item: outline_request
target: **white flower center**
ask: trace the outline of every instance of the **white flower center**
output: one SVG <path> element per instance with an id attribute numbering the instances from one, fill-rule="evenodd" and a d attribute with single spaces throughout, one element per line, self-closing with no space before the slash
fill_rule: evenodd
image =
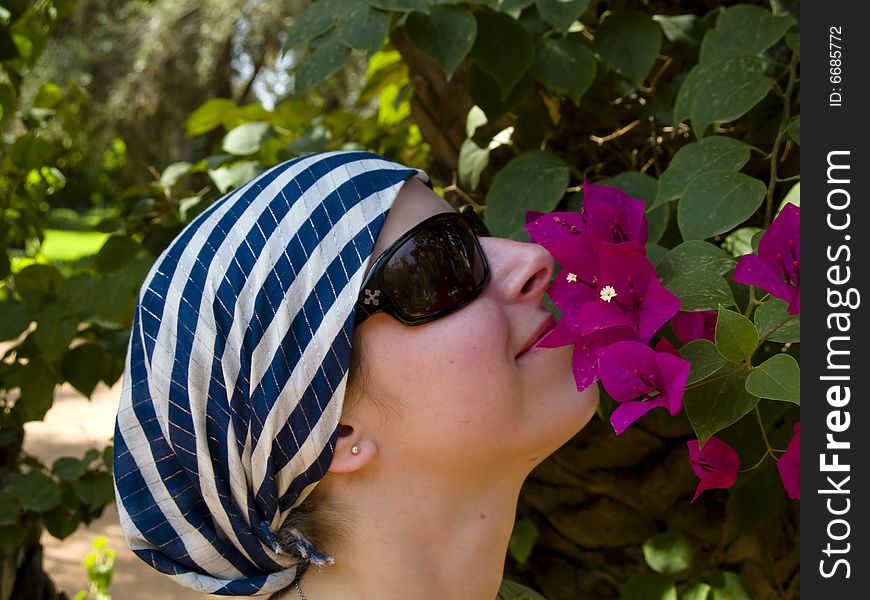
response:
<path id="1" fill-rule="evenodd" d="M 600 298 L 606 302 L 610 302 L 612 298 L 616 297 L 617 293 L 613 286 L 607 285 L 601 289 L 600 294 Z"/>

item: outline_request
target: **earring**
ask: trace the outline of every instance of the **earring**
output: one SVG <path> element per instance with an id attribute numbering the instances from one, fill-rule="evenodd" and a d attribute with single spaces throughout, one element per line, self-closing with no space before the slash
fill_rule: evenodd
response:
<path id="1" fill-rule="evenodd" d="M 360 448 L 357 446 L 353 446 L 351 449 L 351 453 L 354 455 L 358 455 L 360 452 Z"/>

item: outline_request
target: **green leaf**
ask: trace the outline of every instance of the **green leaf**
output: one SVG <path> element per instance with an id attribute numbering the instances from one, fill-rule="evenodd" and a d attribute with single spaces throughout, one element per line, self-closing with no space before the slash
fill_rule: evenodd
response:
<path id="1" fill-rule="evenodd" d="M 778 298 L 772 298 L 756 308 L 753 318 L 761 338 L 767 337 L 770 341 L 781 343 L 800 342 L 800 315 L 791 315 L 787 314 L 788 303 Z"/>
<path id="2" fill-rule="evenodd" d="M 95 264 L 98 270 L 102 272 L 107 272 L 116 271 L 126 266 L 140 251 L 140 245 L 129 236 L 120 235 L 109 237 L 103 244 L 95 258 Z"/>
<path id="3" fill-rule="evenodd" d="M 18 499 L 24 509 L 37 512 L 45 512 L 57 506 L 61 499 L 61 491 L 59 487 L 49 476 L 39 472 L 24 474 L 14 474 L 9 477 L 7 491 Z"/>
<path id="4" fill-rule="evenodd" d="M 738 56 L 753 56 L 759 54 L 781 39 L 794 23 L 794 18 L 786 13 L 774 16 L 768 9 L 746 4 L 738 4 L 720 12 L 715 28 L 707 32 L 702 42 L 699 61 L 703 63 L 713 63 L 720 59 Z"/>
<path id="5" fill-rule="evenodd" d="M 32 315 L 25 305 L 11 298 L 0 300 L 0 341 L 15 339 L 28 328 L 33 319 Z"/>
<path id="6" fill-rule="evenodd" d="M 597 32 L 596 47 L 602 58 L 616 71 L 637 86 L 642 85 L 658 54 L 661 43 L 661 31 L 657 23 L 646 13 L 633 10 L 615 11 L 606 16 Z"/>
<path id="7" fill-rule="evenodd" d="M 52 468 L 52 473 L 62 481 L 73 481 L 82 475 L 86 470 L 86 465 L 79 459 L 72 457 L 61 457 L 54 461 Z"/>
<path id="8" fill-rule="evenodd" d="M 467 83 L 469 92 L 474 103 L 482 109 L 491 123 L 520 103 L 531 91 L 534 85 L 534 79 L 528 72 L 517 85 L 513 87 L 506 98 L 502 99 L 497 82 L 474 63 L 469 70 Z"/>
<path id="9" fill-rule="evenodd" d="M 430 3 L 426 0 L 367 0 L 371 6 L 385 10 L 396 12 L 416 11 L 421 12 L 428 12 Z"/>
<path id="10" fill-rule="evenodd" d="M 265 122 L 248 122 L 240 125 L 232 129 L 224 138 L 222 142 L 222 147 L 224 151 L 230 154 L 242 156 L 251 154 L 258 151 L 263 143 L 268 139 L 274 136 L 275 133 L 270 123 Z"/>
<path id="11" fill-rule="evenodd" d="M 21 503 L 11 494 L 4 490 L 0 490 L 0 526 L 5 526 L 17 523 L 21 512 Z"/>
<path id="12" fill-rule="evenodd" d="M 709 593 L 712 588 L 708 583 L 700 582 L 684 589 L 680 595 L 680 600 L 708 600 Z"/>
<path id="13" fill-rule="evenodd" d="M 65 485 L 62 491 L 62 500 L 56 507 L 42 515 L 42 520 L 48 532 L 56 538 L 62 540 L 66 538 L 74 532 L 78 527 L 81 521 L 81 516 L 80 504 L 71 486 Z"/>
<path id="14" fill-rule="evenodd" d="M 575 36 L 570 36 L 565 38 L 557 38 L 551 37 L 545 38 L 538 44 L 531 70 L 535 77 L 549 88 L 570 98 L 575 104 L 579 104 L 581 98 L 594 80 L 596 73 L 596 62 L 592 51 Z"/>
<path id="15" fill-rule="evenodd" d="M 717 246 L 701 240 L 691 240 L 682 243 L 671 250 L 665 255 L 657 266 L 657 272 L 662 282 L 666 283 L 677 277 L 700 271 L 706 271 L 722 276 L 735 266 L 734 260 Z"/>
<path id="16" fill-rule="evenodd" d="M 112 502 L 114 498 L 114 493 L 112 475 L 106 472 L 90 471 L 81 476 L 73 485 L 74 490 L 76 495 L 83 504 L 93 509 L 98 509 Z"/>
<path id="17" fill-rule="evenodd" d="M 338 16 L 351 9 L 357 3 L 353 0 L 319 0 L 308 7 L 300 14 L 295 16 L 293 22 L 287 30 L 287 34 L 284 44 L 285 48 L 291 48 L 318 36 L 332 29 Z M 369 2 L 372 6 L 379 7 L 377 2 Z"/>
<path id="18" fill-rule="evenodd" d="M 185 124 L 187 135 L 191 137 L 197 136 L 207 132 L 223 124 L 225 114 L 238 108 L 235 102 L 229 99 L 223 98 L 215 98 L 209 100 L 196 109 L 187 119 Z"/>
<path id="19" fill-rule="evenodd" d="M 523 233 L 526 211 L 551 212 L 563 195 L 569 181 L 570 171 L 569 166 L 557 155 L 543 151 L 528 151 L 513 159 L 497 173 L 487 194 L 485 219 L 488 227 L 496 236 L 519 239 Z"/>
<path id="20" fill-rule="evenodd" d="M 32 359 L 25 365 L 19 368 L 16 374 L 16 381 L 11 382 L 7 381 L 7 388 L 20 387 L 20 396 L 15 403 L 13 412 L 20 423 L 43 419 L 45 414 L 52 405 L 55 386 L 58 380 L 45 360 L 41 359 Z"/>
<path id="21" fill-rule="evenodd" d="M 561 31 L 567 31 L 572 24 L 587 10 L 590 0 L 536 0 L 536 7 L 540 17 Z"/>
<path id="22" fill-rule="evenodd" d="M 340 69 L 347 61 L 350 55 L 350 48 L 344 44 L 336 37 L 332 36 L 317 47 L 299 66 L 296 73 L 294 92 L 299 95 L 325 80 Z"/>
<path id="23" fill-rule="evenodd" d="M 688 184 L 678 206 L 677 221 L 684 240 L 707 238 L 727 231 L 749 219 L 761 205 L 766 191 L 766 186 L 759 180 L 741 173 L 721 170 L 715 170 L 698 175 Z"/>
<path id="24" fill-rule="evenodd" d="M 26 306 L 32 310 L 40 308 L 48 300 L 54 300 L 58 297 L 64 286 L 64 278 L 54 266 L 41 264 L 32 264 L 14 275 L 15 286 Z"/>
<path id="25" fill-rule="evenodd" d="M 670 578 L 659 574 L 642 573 L 632 576 L 629 580 L 622 588 L 620 592 L 619 600 L 677 600 L 677 594 L 675 585 Z"/>
<path id="26" fill-rule="evenodd" d="M 693 553 L 691 545 L 687 537 L 678 531 L 669 531 L 654 535 L 646 540 L 642 545 L 645 561 L 654 571 L 666 575 L 680 572 L 692 566 L 693 560 Z"/>
<path id="27" fill-rule="evenodd" d="M 668 281 L 665 287 L 680 299 L 680 310 L 689 311 L 716 310 L 720 305 L 731 306 L 735 304 L 731 288 L 723 277 L 711 271 L 697 271 L 678 276 Z"/>
<path id="28" fill-rule="evenodd" d="M 773 81 L 764 74 L 758 60 L 751 58 L 736 58 L 697 65 L 690 71 L 679 90 L 675 105 L 673 118 L 675 123 L 690 117 L 696 136 L 700 138 L 709 124 L 716 122 L 728 122 L 741 117 L 765 97 L 772 87 Z"/>
<path id="29" fill-rule="evenodd" d="M 477 33 L 477 23 L 473 15 L 468 11 L 452 7 L 435 6 L 431 8 L 429 16 L 418 12 L 411 13 L 408 17 L 406 24 L 408 35 L 415 46 L 441 66 L 449 81 L 458 66 L 472 49 Z"/>
<path id="30" fill-rule="evenodd" d="M 58 85 L 52 82 L 44 82 L 40 87 L 35 96 L 32 102 L 32 106 L 38 108 L 55 108 L 62 98 L 62 90 Z"/>
<path id="31" fill-rule="evenodd" d="M 70 350 L 64 355 L 61 368 L 64 378 L 77 390 L 85 396 L 90 398 L 98 382 L 104 378 L 108 365 L 109 360 L 107 354 L 97 343 L 85 343 Z"/>
<path id="32" fill-rule="evenodd" d="M 352 48 L 367 52 L 369 57 L 381 48 L 389 31 L 390 21 L 390 13 L 375 9 L 364 3 L 358 3 L 352 8 L 338 17 L 336 28 L 336 35 L 342 43 Z"/>
<path id="33" fill-rule="evenodd" d="M 530 557 L 536 541 L 539 535 L 539 531 L 534 522 L 529 519 L 520 519 L 515 524 L 509 542 L 508 550 L 512 558 L 519 564 L 525 564 Z"/>
<path id="34" fill-rule="evenodd" d="M 520 23 L 508 15 L 487 10 L 474 13 L 477 23 L 477 35 L 471 53 L 477 66 L 490 75 L 496 82 L 501 92 L 501 99 L 506 99 L 511 91 L 521 80 L 533 61 L 534 53 L 532 38 Z"/>
<path id="35" fill-rule="evenodd" d="M 262 167 L 258 161 L 239 161 L 227 166 L 222 166 L 214 170 L 210 170 L 208 173 L 222 195 L 231 189 L 236 188 L 250 181 L 262 172 Z"/>
<path id="36" fill-rule="evenodd" d="M 680 198 L 688 184 L 697 176 L 710 170 L 739 171 L 750 159 L 750 149 L 748 145 L 734 138 L 726 136 L 711 136 L 682 147 L 675 155 L 661 176 L 657 195 L 655 201 L 648 210 L 662 204 Z"/>
<path id="37" fill-rule="evenodd" d="M 773 218 L 775 219 L 788 202 L 800 208 L 800 181 L 797 181 L 782 200 Z M 757 251 L 757 246 L 755 250 Z"/>
<path id="38" fill-rule="evenodd" d="M 800 146 L 800 114 L 797 117 L 790 121 L 787 127 L 788 136 Z"/>
<path id="39" fill-rule="evenodd" d="M 748 392 L 761 398 L 789 402 L 800 405 L 800 368 L 797 362 L 790 354 L 780 353 L 773 356 L 753 369 L 749 374 L 746 380 L 746 388 Z"/>
<path id="40" fill-rule="evenodd" d="M 191 172 L 193 165 L 188 162 L 175 162 L 166 167 L 162 173 L 159 181 L 161 186 L 166 190 L 170 190 L 186 175 Z"/>
<path id="41" fill-rule="evenodd" d="M 46 360 L 51 361 L 61 356 L 69 346 L 76 334 L 79 319 L 66 315 L 60 304 L 50 304 L 36 314 L 37 328 L 34 334 L 34 340 L 42 355 Z"/>
<path id="42" fill-rule="evenodd" d="M 687 389 L 684 395 L 684 406 L 688 418 L 701 445 L 705 444 L 709 438 L 739 420 L 756 406 L 758 399 L 747 392 L 745 388 L 745 382 L 748 372 L 743 369 L 721 378 L 717 378 L 695 388 Z"/>
<path id="43" fill-rule="evenodd" d="M 736 258 L 751 253 L 757 248 L 753 244 L 753 240 L 763 232 L 762 228 L 754 227 L 742 227 L 735 230 L 727 236 L 722 242 L 721 248 Z"/>
<path id="44" fill-rule="evenodd" d="M 751 592 L 751 588 L 743 580 L 738 574 L 728 571 L 720 571 L 713 576 L 710 580 L 710 584 L 713 586 L 711 600 L 755 600 L 755 595 Z"/>
<path id="45" fill-rule="evenodd" d="M 679 351 L 682 357 L 691 362 L 691 368 L 687 382 L 687 385 L 694 383 L 714 374 L 729 362 L 718 351 L 713 343 L 706 339 L 697 339 L 683 346 Z"/>
<path id="46" fill-rule="evenodd" d="M 741 362 L 750 358 L 758 345 L 758 332 L 754 324 L 742 314 L 719 306 L 715 335 L 717 349 L 726 358 L 735 362 Z"/>
<path id="47" fill-rule="evenodd" d="M 458 167 L 460 182 L 463 187 L 467 189 L 475 190 L 479 183 L 480 175 L 489 163 L 490 150 L 488 146 L 481 147 L 471 139 L 466 139 L 461 146 L 458 159 Z"/>

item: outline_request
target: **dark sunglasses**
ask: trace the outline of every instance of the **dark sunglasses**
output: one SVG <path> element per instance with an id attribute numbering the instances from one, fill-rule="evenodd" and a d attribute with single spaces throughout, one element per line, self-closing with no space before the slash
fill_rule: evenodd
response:
<path id="1" fill-rule="evenodd" d="M 405 233 L 385 250 L 374 262 L 362 286 L 355 310 L 355 327 L 361 325 L 369 316 L 384 311 L 406 325 L 421 325 L 441 317 L 471 302 L 485 287 L 489 280 L 489 267 L 478 237 L 490 235 L 481 219 L 470 209 L 459 213 L 443 213 L 427 218 Z"/>

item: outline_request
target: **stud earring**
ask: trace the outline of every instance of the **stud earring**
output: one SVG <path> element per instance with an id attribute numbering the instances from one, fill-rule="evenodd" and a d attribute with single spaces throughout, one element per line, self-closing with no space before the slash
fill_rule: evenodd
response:
<path id="1" fill-rule="evenodd" d="M 357 446 L 353 446 L 351 449 L 351 453 L 354 455 L 358 455 L 360 452 L 360 448 Z"/>

